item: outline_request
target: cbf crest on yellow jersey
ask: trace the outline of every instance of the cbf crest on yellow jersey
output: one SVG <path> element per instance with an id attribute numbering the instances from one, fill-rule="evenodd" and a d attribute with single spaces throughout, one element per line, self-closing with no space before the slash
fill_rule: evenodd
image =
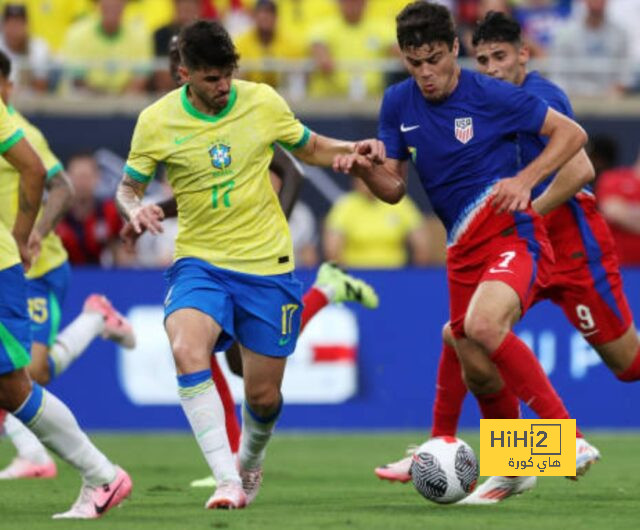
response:
<path id="1" fill-rule="evenodd" d="M 0 222 L 10 230 L 13 226 L 17 215 L 18 205 L 18 195 L 20 175 L 6 160 L 0 158 Z M 42 133 L 18 112 L 10 106 L 7 109 L 11 117 L 24 133 L 26 138 L 41 158 L 47 170 L 47 180 L 64 168 L 58 159 L 52 152 Z M 63 264 L 67 259 L 67 254 L 60 239 L 54 232 L 50 232 L 42 241 L 41 250 L 36 260 L 34 260 L 30 269 L 27 274 L 27 278 L 38 278 L 55 268 Z M 41 209 L 39 216 L 43 215 Z"/>
<path id="2" fill-rule="evenodd" d="M 267 85 L 233 80 L 228 105 L 216 116 L 201 113 L 188 101 L 187 85 L 168 94 L 142 112 L 138 118 L 125 171 L 132 179 L 145 183 L 154 177 L 158 163 L 165 163 L 169 181 L 177 201 L 179 230 L 174 258 L 195 257 L 222 268 L 258 275 L 270 275 L 288 272 L 294 268 L 291 238 L 287 223 L 269 179 L 268 169 L 273 153 L 273 143 L 278 142 L 290 150 L 305 146 L 311 132 L 297 120 L 282 97 Z"/>
<path id="3" fill-rule="evenodd" d="M 0 99 L 0 155 L 4 155 L 8 150 L 24 137 L 24 133 L 17 125 L 10 115 L 4 103 Z M 20 259 L 16 243 L 11 234 L 10 229 L 5 226 L 4 223 L 0 223 L 0 271 L 20 263 Z M 4 204 L 0 204 L 0 210 L 4 209 Z"/>

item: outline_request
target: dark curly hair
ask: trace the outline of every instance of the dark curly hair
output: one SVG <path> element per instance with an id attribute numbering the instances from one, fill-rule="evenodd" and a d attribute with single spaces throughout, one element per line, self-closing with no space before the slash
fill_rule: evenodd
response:
<path id="1" fill-rule="evenodd" d="M 521 27 L 517 21 L 502 12 L 489 11 L 482 20 L 478 21 L 472 37 L 472 43 L 475 48 L 480 42 L 502 42 L 517 45 L 522 42 L 521 35 Z"/>
<path id="2" fill-rule="evenodd" d="M 2 51 L 0 51 L 0 74 L 6 79 L 8 79 L 11 73 L 12 65 L 10 58 Z"/>
<path id="3" fill-rule="evenodd" d="M 218 21 L 209 21 L 199 20 L 187 26 L 180 31 L 178 46 L 182 64 L 191 70 L 198 70 L 212 68 L 236 68 L 239 58 L 232 40 L 225 28 Z"/>
<path id="4" fill-rule="evenodd" d="M 426 44 L 431 44 L 439 42 L 445 42 L 451 51 L 456 37 L 454 22 L 449 11 L 445 6 L 425 1 L 415 1 L 404 8 L 396 17 L 397 39 L 400 49 L 418 48 Z"/>

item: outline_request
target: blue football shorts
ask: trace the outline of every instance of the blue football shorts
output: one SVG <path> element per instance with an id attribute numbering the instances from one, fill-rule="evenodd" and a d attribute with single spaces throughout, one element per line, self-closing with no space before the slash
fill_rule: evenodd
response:
<path id="1" fill-rule="evenodd" d="M 28 290 L 28 307 L 31 323 L 32 340 L 50 347 L 55 341 L 59 330 L 61 317 L 61 307 L 67 293 L 71 274 L 70 263 L 66 262 L 40 277 L 27 280 Z"/>
<path id="2" fill-rule="evenodd" d="M 29 315 L 27 308 L 27 282 L 24 276 L 24 271 L 21 263 L 0 271 L 0 375 L 12 372 L 25 367 L 30 363 L 30 344 L 31 340 Z"/>
<path id="3" fill-rule="evenodd" d="M 292 272 L 278 275 L 261 276 L 233 271 L 216 267 L 202 260 L 194 258 L 182 258 L 175 262 L 165 273 L 168 286 L 165 298 L 165 319 L 178 309 L 191 308 L 207 314 L 219 324 L 223 330 L 215 347 L 216 351 L 226 350 L 236 340 L 242 345 L 259 354 L 274 357 L 284 357 L 293 353 L 299 333 L 302 304 L 302 284 L 297 280 Z"/>

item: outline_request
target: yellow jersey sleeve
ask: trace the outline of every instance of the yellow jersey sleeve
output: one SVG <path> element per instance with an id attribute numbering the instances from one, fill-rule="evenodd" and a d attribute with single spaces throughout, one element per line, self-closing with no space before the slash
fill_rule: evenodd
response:
<path id="1" fill-rule="evenodd" d="M 17 125 L 10 115 L 4 103 L 0 99 L 0 155 L 4 155 L 8 150 L 24 137 L 24 133 Z M 2 223 L 0 223 L 0 271 L 20 263 L 20 259 L 16 244 L 8 228 Z M 1 197 L 0 208 L 6 208 L 5 197 L 2 193 Z"/>
<path id="2" fill-rule="evenodd" d="M 133 133 L 129 155 L 124 170 L 128 176 L 137 181 L 145 184 L 154 178 L 158 164 L 161 160 L 157 140 L 154 136 L 152 125 L 152 121 L 150 114 L 151 109 L 142 112 L 139 117 Z"/>
<path id="3" fill-rule="evenodd" d="M 294 150 L 305 146 L 310 138 L 312 132 L 296 118 L 286 102 L 274 89 L 266 85 L 262 85 L 265 93 L 264 95 L 265 107 L 267 113 L 266 118 L 272 126 L 273 141 L 277 142 L 283 147 L 288 150 Z"/>

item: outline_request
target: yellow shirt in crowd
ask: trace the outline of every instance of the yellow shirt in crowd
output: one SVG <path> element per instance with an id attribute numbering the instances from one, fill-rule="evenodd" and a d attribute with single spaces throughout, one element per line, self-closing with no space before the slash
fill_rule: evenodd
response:
<path id="1" fill-rule="evenodd" d="M 107 35 L 103 30 L 97 17 L 87 17 L 76 23 L 70 28 L 61 52 L 65 66 L 74 77 L 84 79 L 89 87 L 98 90 L 114 93 L 122 92 L 135 76 L 147 74 L 150 70 L 150 61 L 152 57 L 152 49 L 151 38 L 146 28 L 138 24 L 124 22 L 119 32 L 114 35 Z M 92 60 L 96 63 L 91 65 Z"/>
<path id="2" fill-rule="evenodd" d="M 405 266 L 408 262 L 407 239 L 410 233 L 421 226 L 422 217 L 418 209 L 408 197 L 397 204 L 391 205 L 376 199 L 369 198 L 361 193 L 353 191 L 339 199 L 329 212 L 326 222 L 327 229 L 340 233 L 344 238 L 344 244 L 341 261 L 345 266 L 367 268 L 392 268 Z"/>

